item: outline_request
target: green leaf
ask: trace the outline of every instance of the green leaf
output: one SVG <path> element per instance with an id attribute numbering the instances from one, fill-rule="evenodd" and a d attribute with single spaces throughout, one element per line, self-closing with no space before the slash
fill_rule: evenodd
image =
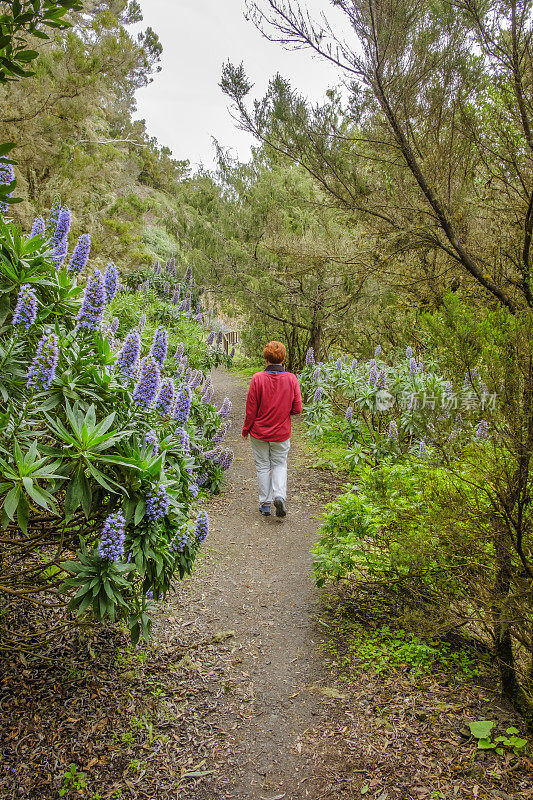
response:
<path id="1" fill-rule="evenodd" d="M 488 738 L 479 738 L 478 741 L 477 748 L 483 750 L 494 749 L 498 746 Z"/>
<path id="2" fill-rule="evenodd" d="M 11 521 L 13 521 L 15 512 L 17 508 L 19 500 L 20 494 L 20 486 L 14 486 L 7 495 L 4 501 L 4 510 L 7 515 Z"/>
<path id="3" fill-rule="evenodd" d="M 69 521 L 77 509 L 83 501 L 84 497 L 84 491 L 88 485 L 85 475 L 83 467 L 80 465 L 72 477 L 68 484 L 65 497 L 65 517 L 67 522 Z M 90 501 L 89 504 L 89 514 L 84 510 L 85 515 L 88 519 L 90 511 Z M 89 491 L 90 494 L 90 487 L 88 487 Z"/>
<path id="4" fill-rule="evenodd" d="M 29 504 L 23 495 L 20 499 L 17 509 L 17 521 L 19 526 L 23 532 L 27 535 L 27 530 L 30 512 Z"/>
<path id="5" fill-rule="evenodd" d="M 495 721 L 474 721 L 469 724 L 470 731 L 473 736 L 478 739 L 484 740 L 490 738 L 491 732 L 495 725 Z"/>
<path id="6" fill-rule="evenodd" d="M 146 512 L 146 503 L 144 499 L 140 499 L 138 502 L 135 510 L 134 525 L 138 526 L 141 521 L 144 517 Z"/>

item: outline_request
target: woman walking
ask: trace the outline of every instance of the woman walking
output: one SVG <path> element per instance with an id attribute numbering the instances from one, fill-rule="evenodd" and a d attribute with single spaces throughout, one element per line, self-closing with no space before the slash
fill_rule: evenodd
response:
<path id="1" fill-rule="evenodd" d="M 246 413 L 242 433 L 243 439 L 250 438 L 259 485 L 259 511 L 266 516 L 270 516 L 272 501 L 278 517 L 286 517 L 287 467 L 287 458 L 290 446 L 291 424 L 291 415 L 302 413 L 302 400 L 299 384 L 295 375 L 285 371 L 283 364 L 286 354 L 285 345 L 276 341 L 271 341 L 264 347 L 263 354 L 266 364 L 265 370 L 254 375 L 249 388 L 246 405 Z"/>

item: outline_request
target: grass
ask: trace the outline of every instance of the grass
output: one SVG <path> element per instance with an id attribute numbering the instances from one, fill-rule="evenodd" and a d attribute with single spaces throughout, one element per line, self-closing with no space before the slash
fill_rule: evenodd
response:
<path id="1" fill-rule="evenodd" d="M 305 436 L 305 444 L 311 467 L 326 470 L 332 470 L 344 472 L 350 472 L 350 468 L 348 463 L 345 459 L 348 449 L 347 443 L 341 432 L 336 426 L 340 417 L 336 418 L 334 417 L 332 421 L 332 428 L 324 433 L 322 438 L 312 440 Z"/>

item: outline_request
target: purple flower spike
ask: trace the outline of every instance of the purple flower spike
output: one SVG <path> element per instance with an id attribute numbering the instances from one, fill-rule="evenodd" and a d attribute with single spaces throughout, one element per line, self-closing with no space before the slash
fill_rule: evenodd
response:
<path id="1" fill-rule="evenodd" d="M 15 326 L 20 325 L 26 330 L 34 323 L 37 315 L 37 300 L 35 292 L 29 284 L 23 284 L 20 289 L 15 309 L 13 314 L 12 323 Z"/>
<path id="2" fill-rule="evenodd" d="M 201 398 L 201 402 L 205 404 L 210 403 L 213 397 L 214 392 L 214 388 L 210 385 L 208 385 L 205 389 L 204 393 Z"/>
<path id="3" fill-rule="evenodd" d="M 56 228 L 52 237 L 52 244 L 56 245 L 63 241 L 68 235 L 71 224 L 71 211 L 66 207 L 62 207 L 59 212 Z"/>
<path id="4" fill-rule="evenodd" d="M 68 248 L 68 240 L 66 237 L 54 245 L 53 255 L 52 259 L 56 268 L 56 269 L 60 269 L 66 256 Z"/>
<path id="5" fill-rule="evenodd" d="M 153 341 L 150 350 L 150 356 L 159 363 L 160 367 L 162 367 L 166 357 L 168 348 L 168 332 L 164 326 L 160 326 L 155 332 Z"/>
<path id="6" fill-rule="evenodd" d="M 216 337 L 215 331 L 211 331 L 208 337 L 206 342 L 207 346 L 212 346 L 215 340 L 215 335 Z"/>
<path id="7" fill-rule="evenodd" d="M 146 324 L 146 315 L 144 312 L 139 319 L 138 328 L 140 333 L 141 332 L 142 333 Z"/>
<path id="8" fill-rule="evenodd" d="M 116 265 L 111 261 L 106 268 L 104 281 L 106 302 L 108 304 L 112 302 L 116 294 L 118 286 L 118 271 Z"/>
<path id="9" fill-rule="evenodd" d="M 381 345 L 377 345 L 375 349 L 374 358 L 376 359 L 380 357 L 382 350 L 382 349 Z"/>
<path id="10" fill-rule="evenodd" d="M 184 354 L 184 344 L 180 342 L 177 346 L 176 351 L 174 356 L 175 360 L 180 361 Z"/>
<path id="11" fill-rule="evenodd" d="M 342 360 L 339 356 L 336 361 L 336 369 L 341 370 L 342 368 Z"/>
<path id="12" fill-rule="evenodd" d="M 322 395 L 322 391 L 321 387 L 318 387 L 315 392 L 314 394 L 313 401 L 314 402 L 316 403 L 321 401 Z"/>
<path id="13" fill-rule="evenodd" d="M 475 431 L 475 435 L 477 439 L 488 439 L 489 435 L 489 428 L 487 420 L 481 420 L 477 426 Z"/>
<path id="14" fill-rule="evenodd" d="M 170 543 L 170 549 L 175 552 L 183 552 L 189 540 L 189 532 L 186 526 L 183 526 L 176 534 L 173 538 Z M 198 488 L 196 485 L 196 494 L 192 495 L 196 497 L 198 493 Z M 196 484 L 191 484 L 190 489 L 192 494 L 193 486 Z"/>
<path id="15" fill-rule="evenodd" d="M 41 389 L 45 390 L 49 388 L 55 376 L 55 370 L 57 366 L 59 353 L 58 350 L 58 339 L 56 335 L 50 331 L 47 331 L 40 340 L 37 346 L 36 353 L 28 372 L 27 385 L 28 388 Z"/>
<path id="16" fill-rule="evenodd" d="M 118 357 L 117 362 L 117 367 L 122 373 L 128 377 L 135 377 L 138 371 L 141 346 L 141 341 L 139 331 L 133 330 L 128 333 Z"/>
<path id="17" fill-rule="evenodd" d="M 217 412 L 221 419 L 226 420 L 231 412 L 232 404 L 229 398 L 226 396 L 222 404 L 221 408 Z"/>
<path id="18" fill-rule="evenodd" d="M 418 372 L 418 366 L 415 358 L 411 356 L 409 364 L 409 370 L 411 375 L 416 375 Z"/>
<path id="19" fill-rule="evenodd" d="M 209 521 L 207 512 L 205 510 L 201 510 L 197 517 L 195 531 L 195 536 L 199 542 L 203 542 L 206 538 L 209 532 Z"/>
<path id="20" fill-rule="evenodd" d="M 91 243 L 89 234 L 82 234 L 79 238 L 74 250 L 68 269 L 70 272 L 80 273 L 86 266 L 89 256 Z"/>
<path id="21" fill-rule="evenodd" d="M 82 306 L 77 316 L 77 328 L 85 328 L 91 330 L 98 330 L 104 313 L 105 305 L 105 294 L 103 277 L 100 270 L 95 270 L 94 274 L 88 279 Z"/>
<path id="22" fill-rule="evenodd" d="M 15 179 L 15 175 L 13 165 L 0 162 L 0 184 L 5 185 L 12 183 Z M 0 214 L 4 214 L 8 212 L 9 204 L 0 201 Z M 9 196 L 12 194 L 10 191 Z"/>
<path id="23" fill-rule="evenodd" d="M 146 409 L 151 407 L 159 390 L 160 384 L 160 373 L 159 366 L 154 359 L 148 357 L 142 360 L 140 378 L 133 391 L 133 399 L 136 404 Z"/>
<path id="24" fill-rule="evenodd" d="M 353 418 L 353 406 L 352 408 L 351 406 L 347 408 L 345 415 L 345 421 L 347 422 L 351 422 Z"/>
<path id="25" fill-rule="evenodd" d="M 149 430 L 145 435 L 144 443 L 145 447 L 152 447 L 152 457 L 156 457 L 158 453 L 159 449 L 159 444 L 157 435 L 154 430 Z"/>
<path id="26" fill-rule="evenodd" d="M 406 351 L 406 359 L 411 359 L 413 356 L 413 350 L 411 346 L 407 346 Z"/>
<path id="27" fill-rule="evenodd" d="M 42 236 L 45 231 L 45 221 L 42 215 L 35 218 L 32 227 L 30 237 L 38 236 Z"/>
<path id="28" fill-rule="evenodd" d="M 156 401 L 155 408 L 163 415 L 169 414 L 174 401 L 175 390 L 173 380 L 170 378 L 166 378 L 163 382 L 162 386 Z"/>
<path id="29" fill-rule="evenodd" d="M 60 198 L 56 196 L 54 200 L 51 208 L 49 217 L 46 225 L 47 229 L 54 230 L 57 225 L 61 208 Z"/>
<path id="30" fill-rule="evenodd" d="M 159 485 L 152 491 L 148 492 L 146 499 L 146 515 L 149 520 L 153 521 L 157 521 L 163 518 L 168 513 L 169 507 L 169 500 L 168 495 L 164 486 Z"/>
<path id="31" fill-rule="evenodd" d="M 185 424 L 190 414 L 192 402 L 192 393 L 191 389 L 187 384 L 179 390 L 172 414 L 173 418 L 181 425 Z"/>
<path id="32" fill-rule="evenodd" d="M 213 439 L 213 444 L 216 445 L 220 444 L 222 442 L 231 426 L 231 422 L 232 421 L 228 420 L 220 426 L 215 435 Z"/>
<path id="33" fill-rule="evenodd" d="M 182 449 L 185 455 L 190 455 L 190 438 L 185 428 L 181 427 L 175 432 L 177 433 L 181 449 Z"/>
<path id="34" fill-rule="evenodd" d="M 234 456 L 233 450 L 228 449 L 223 452 L 222 458 L 219 460 L 219 464 L 222 468 L 225 471 L 229 470 L 233 462 Z"/>
<path id="35" fill-rule="evenodd" d="M 305 362 L 306 365 L 314 365 L 315 363 L 315 359 L 314 348 L 310 347 L 307 351 L 306 353 Z"/>
<path id="36" fill-rule="evenodd" d="M 194 390 L 198 388 L 203 382 L 204 378 L 203 374 L 201 370 L 197 370 L 195 374 L 191 377 L 190 384 L 191 389 Z"/>
<path id="37" fill-rule="evenodd" d="M 388 439 L 398 439 L 398 430 L 396 421 L 392 420 L 389 424 L 388 431 Z"/>
<path id="38" fill-rule="evenodd" d="M 116 562 L 121 558 L 124 553 L 125 531 L 125 519 L 121 511 L 108 516 L 104 524 L 102 531 L 101 538 L 98 548 L 98 552 L 101 558 Z"/>

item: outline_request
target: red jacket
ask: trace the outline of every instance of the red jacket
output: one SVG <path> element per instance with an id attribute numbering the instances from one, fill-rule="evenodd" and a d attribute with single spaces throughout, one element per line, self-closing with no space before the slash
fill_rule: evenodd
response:
<path id="1" fill-rule="evenodd" d="M 242 432 L 244 436 L 250 434 L 255 438 L 266 441 L 280 442 L 289 439 L 291 435 L 291 414 L 301 414 L 302 408 L 302 399 L 298 381 L 295 374 L 268 366 L 266 370 L 255 374 L 252 378 L 246 402 L 246 414 Z"/>

